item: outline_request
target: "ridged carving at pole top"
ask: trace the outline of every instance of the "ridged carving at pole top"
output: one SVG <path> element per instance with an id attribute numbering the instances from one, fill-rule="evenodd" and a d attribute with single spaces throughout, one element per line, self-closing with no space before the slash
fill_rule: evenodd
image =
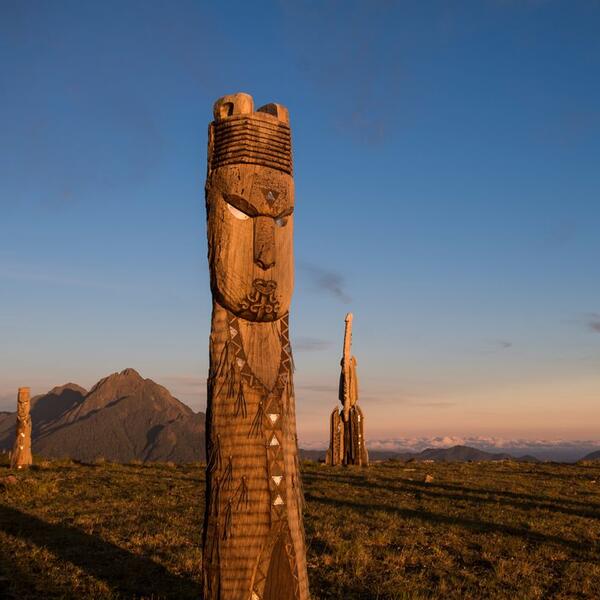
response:
<path id="1" fill-rule="evenodd" d="M 209 261 L 213 301 L 207 410 L 207 480 L 203 548 L 204 600 L 305 600 L 309 599 L 304 532 L 302 522 L 303 497 L 299 470 L 293 380 L 293 361 L 289 337 L 288 316 L 294 282 L 293 253 L 294 187 L 292 175 L 291 139 L 288 110 L 279 104 L 268 104 L 255 111 L 252 96 L 241 93 L 223 97 L 214 104 L 214 119 L 209 128 L 206 198 Z"/>
<path id="2" fill-rule="evenodd" d="M 351 353 L 353 314 L 348 312 L 345 321 L 345 327 L 344 344 L 339 387 L 339 398 L 343 409 L 335 408 L 330 416 L 330 444 L 327 454 L 326 463 L 331 466 L 340 465 L 368 465 L 368 455 L 364 435 L 364 415 L 358 404 L 358 381 L 356 369 L 357 363 L 356 359 Z"/>
<path id="3" fill-rule="evenodd" d="M 31 439 L 32 425 L 30 413 L 30 388 L 26 387 L 22 387 L 18 389 L 17 408 L 16 435 L 15 441 L 11 455 L 11 468 L 21 469 L 29 467 L 32 463 Z"/>

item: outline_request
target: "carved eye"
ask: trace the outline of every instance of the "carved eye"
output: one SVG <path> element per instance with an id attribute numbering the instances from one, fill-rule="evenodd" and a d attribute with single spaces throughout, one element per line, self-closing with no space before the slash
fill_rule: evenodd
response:
<path id="1" fill-rule="evenodd" d="M 278 227 L 284 227 L 287 223 L 287 217 L 280 217 L 275 219 L 275 222 Z"/>
<path id="2" fill-rule="evenodd" d="M 246 220 L 250 217 L 249 216 L 232 205 L 228 203 L 227 202 L 227 207 L 229 211 L 236 219 L 241 220 Z"/>

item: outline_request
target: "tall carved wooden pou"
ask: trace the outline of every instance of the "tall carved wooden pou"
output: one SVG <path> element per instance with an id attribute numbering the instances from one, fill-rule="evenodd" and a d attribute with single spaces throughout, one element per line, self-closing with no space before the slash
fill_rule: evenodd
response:
<path id="1" fill-rule="evenodd" d="M 351 353 L 353 314 L 348 312 L 345 321 L 345 327 L 344 344 L 339 387 L 339 399 L 342 404 L 342 410 L 335 408 L 331 414 L 330 423 L 330 446 L 328 450 L 326 462 L 330 465 L 368 465 L 368 456 L 364 436 L 364 417 L 361 409 L 358 405 L 358 380 L 356 370 L 357 360 Z"/>
<path id="2" fill-rule="evenodd" d="M 293 287 L 293 229 L 294 185 L 292 175 L 291 138 L 287 108 L 271 103 L 255 111 L 252 96 L 240 93 L 221 98 L 214 104 L 214 120 L 209 127 L 206 197 L 208 229 L 208 252 L 213 300 L 207 411 L 207 482 L 203 548 L 204 600 L 304 600 L 309 598 L 302 513 L 303 499 L 299 469 L 292 373 L 293 365 L 288 326 L 288 316 Z"/>
<path id="3" fill-rule="evenodd" d="M 30 414 L 30 388 L 26 387 L 22 387 L 18 389 L 17 407 L 16 437 L 11 456 L 11 468 L 21 469 L 29 467 L 32 463 L 31 439 L 32 425 Z"/>

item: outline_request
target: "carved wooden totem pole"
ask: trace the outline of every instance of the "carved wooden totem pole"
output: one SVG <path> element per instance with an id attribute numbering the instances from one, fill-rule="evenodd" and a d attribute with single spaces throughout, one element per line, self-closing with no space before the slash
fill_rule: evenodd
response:
<path id="1" fill-rule="evenodd" d="M 349 312 L 345 319 L 345 329 L 344 344 L 339 389 L 339 398 L 343 407 L 340 412 L 337 407 L 332 412 L 330 422 L 330 444 L 326 461 L 328 465 L 368 465 L 368 456 L 364 436 L 364 419 L 362 411 L 358 404 L 358 382 L 356 370 L 357 361 L 355 357 L 351 355 L 352 329 L 353 314 Z"/>
<path id="2" fill-rule="evenodd" d="M 293 287 L 293 225 L 294 193 L 289 116 L 286 107 L 270 103 L 255 111 L 252 96 L 240 93 L 221 98 L 214 104 L 214 120 L 209 127 L 206 197 L 208 232 L 208 252 L 213 300 L 207 411 L 207 482 L 203 548 L 204 600 L 305 600 L 309 598 L 302 517 L 303 499 L 299 469 L 292 373 L 293 365 L 288 326 L 288 316 Z"/>
<path id="3" fill-rule="evenodd" d="M 18 389 L 17 409 L 16 437 L 11 457 L 11 468 L 21 469 L 29 467 L 32 463 L 31 438 L 32 426 L 30 414 L 30 388 L 26 387 L 22 387 Z"/>

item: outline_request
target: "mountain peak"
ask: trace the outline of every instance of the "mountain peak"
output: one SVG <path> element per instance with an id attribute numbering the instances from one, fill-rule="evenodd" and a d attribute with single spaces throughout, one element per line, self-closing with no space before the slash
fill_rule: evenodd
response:
<path id="1" fill-rule="evenodd" d="M 131 368 L 127 368 L 117 374 L 119 375 L 117 376 L 125 377 L 133 379 L 137 379 L 141 380 L 143 379 L 141 375 L 135 369 Z M 115 375 L 117 375 L 116 372 Z"/>
<path id="2" fill-rule="evenodd" d="M 49 391 L 46 395 L 51 395 L 60 396 L 63 392 L 67 391 L 79 393 L 83 396 L 87 395 L 87 390 L 79 385 L 72 382 L 69 382 L 64 385 L 56 386 Z"/>
<path id="3" fill-rule="evenodd" d="M 112 387 L 116 386 L 122 389 L 123 385 L 137 387 L 145 381 L 143 377 L 133 368 L 127 368 L 120 372 L 115 372 L 105 377 L 99 381 L 93 386 L 88 394 L 89 397 L 103 387 Z"/>

